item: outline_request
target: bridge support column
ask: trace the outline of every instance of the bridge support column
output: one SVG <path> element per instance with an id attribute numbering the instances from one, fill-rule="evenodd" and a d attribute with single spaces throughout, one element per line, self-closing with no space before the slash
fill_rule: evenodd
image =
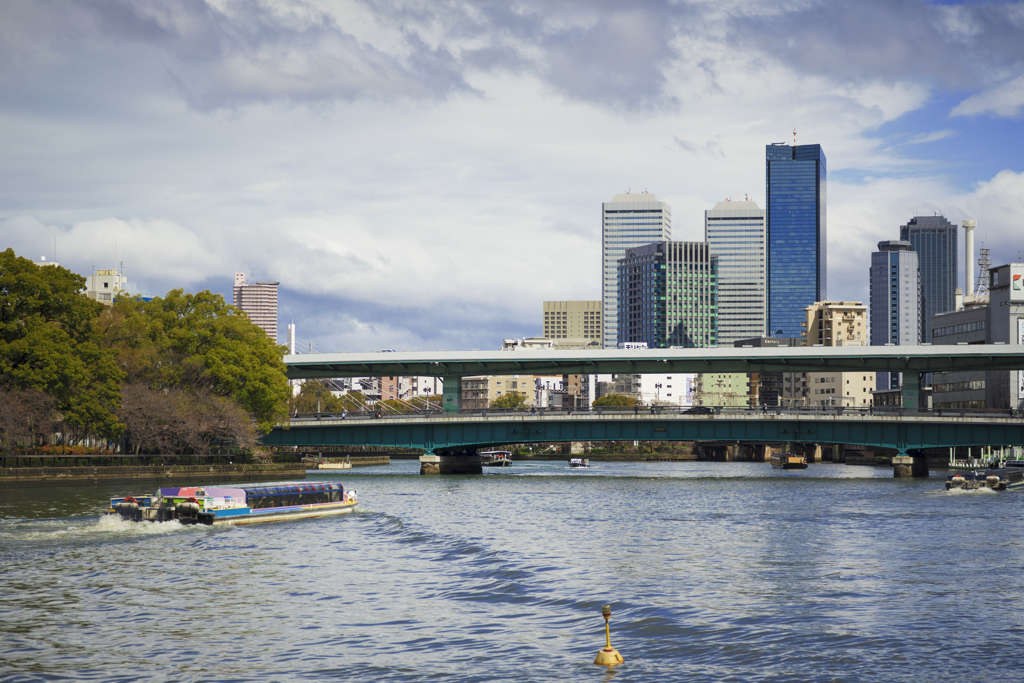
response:
<path id="1" fill-rule="evenodd" d="M 902 372 L 902 407 L 908 410 L 915 411 L 920 408 L 920 376 L 918 372 Z"/>
<path id="2" fill-rule="evenodd" d="M 474 454 L 445 454 L 425 453 L 419 457 L 421 475 L 481 474 L 482 474 L 482 457 Z"/>
<path id="3" fill-rule="evenodd" d="M 926 455 L 917 455 L 911 456 L 904 453 L 893 457 L 892 461 L 894 468 L 894 478 L 915 477 L 929 477 L 929 470 Z"/>
<path id="4" fill-rule="evenodd" d="M 813 450 L 810 458 L 807 459 L 811 462 L 818 463 L 822 462 L 822 456 L 823 450 L 821 444 L 814 444 Z"/>
<path id="5" fill-rule="evenodd" d="M 458 413 L 462 402 L 462 376 L 454 375 L 445 375 L 442 377 L 443 387 L 443 413 Z"/>

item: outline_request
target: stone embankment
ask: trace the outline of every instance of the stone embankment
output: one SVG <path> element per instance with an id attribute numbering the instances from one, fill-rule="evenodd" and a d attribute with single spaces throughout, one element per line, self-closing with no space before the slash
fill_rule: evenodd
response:
<path id="1" fill-rule="evenodd" d="M 306 465 L 299 463 L 272 464 L 169 465 L 49 467 L 5 467 L 0 470 L 0 483 L 28 483 L 33 482 L 56 483 L 69 483 L 78 482 L 91 483 L 107 480 L 158 479 L 175 479 L 183 481 L 198 477 L 232 478 L 242 480 L 305 479 Z"/>

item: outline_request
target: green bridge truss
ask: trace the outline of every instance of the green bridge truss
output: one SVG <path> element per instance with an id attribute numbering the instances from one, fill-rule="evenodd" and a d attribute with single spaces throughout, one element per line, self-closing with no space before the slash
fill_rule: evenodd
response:
<path id="1" fill-rule="evenodd" d="M 965 417 L 841 415 L 789 415 L 731 414 L 694 416 L 634 414 L 613 415 L 546 416 L 514 415 L 407 417 L 294 422 L 290 427 L 277 427 L 262 439 L 266 446 L 372 446 L 420 448 L 438 453 L 457 452 L 490 445 L 544 442 L 593 441 L 681 441 L 745 443 L 835 443 L 892 448 L 902 453 L 927 448 L 1024 445 L 1024 421 L 1019 417 Z"/>

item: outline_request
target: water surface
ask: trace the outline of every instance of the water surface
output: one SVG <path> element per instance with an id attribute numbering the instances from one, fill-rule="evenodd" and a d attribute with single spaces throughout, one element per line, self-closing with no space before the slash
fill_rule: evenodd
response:
<path id="1" fill-rule="evenodd" d="M 522 462 L 478 476 L 420 477 L 414 460 L 312 478 L 337 479 L 361 492 L 357 513 L 341 517 L 232 528 L 127 523 L 101 516 L 111 495 L 153 491 L 160 483 L 0 488 L 0 681 L 84 680 L 111 681 L 608 681 L 1019 681 L 1024 674 L 1019 651 L 1024 642 L 1024 496 L 1019 492 L 944 492 L 941 478 L 893 480 L 891 470 L 824 464 L 797 472 L 744 463 L 596 463 L 590 470 L 569 470 L 564 462 Z M 591 664 L 604 641 L 601 605 L 612 605 L 612 640 L 627 662 L 611 672 Z"/>

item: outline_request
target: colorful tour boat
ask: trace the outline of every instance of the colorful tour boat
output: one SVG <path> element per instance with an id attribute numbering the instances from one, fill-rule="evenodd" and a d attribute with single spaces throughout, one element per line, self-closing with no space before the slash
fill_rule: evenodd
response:
<path id="1" fill-rule="evenodd" d="M 183 524 L 238 525 L 342 514 L 350 512 L 357 503 L 357 492 L 351 489 L 346 491 L 340 482 L 280 482 L 282 483 L 250 484 L 228 487 L 210 486 L 161 488 L 153 495 L 128 496 L 112 498 L 107 514 L 117 515 L 126 520 L 160 522 L 176 520 Z"/>

